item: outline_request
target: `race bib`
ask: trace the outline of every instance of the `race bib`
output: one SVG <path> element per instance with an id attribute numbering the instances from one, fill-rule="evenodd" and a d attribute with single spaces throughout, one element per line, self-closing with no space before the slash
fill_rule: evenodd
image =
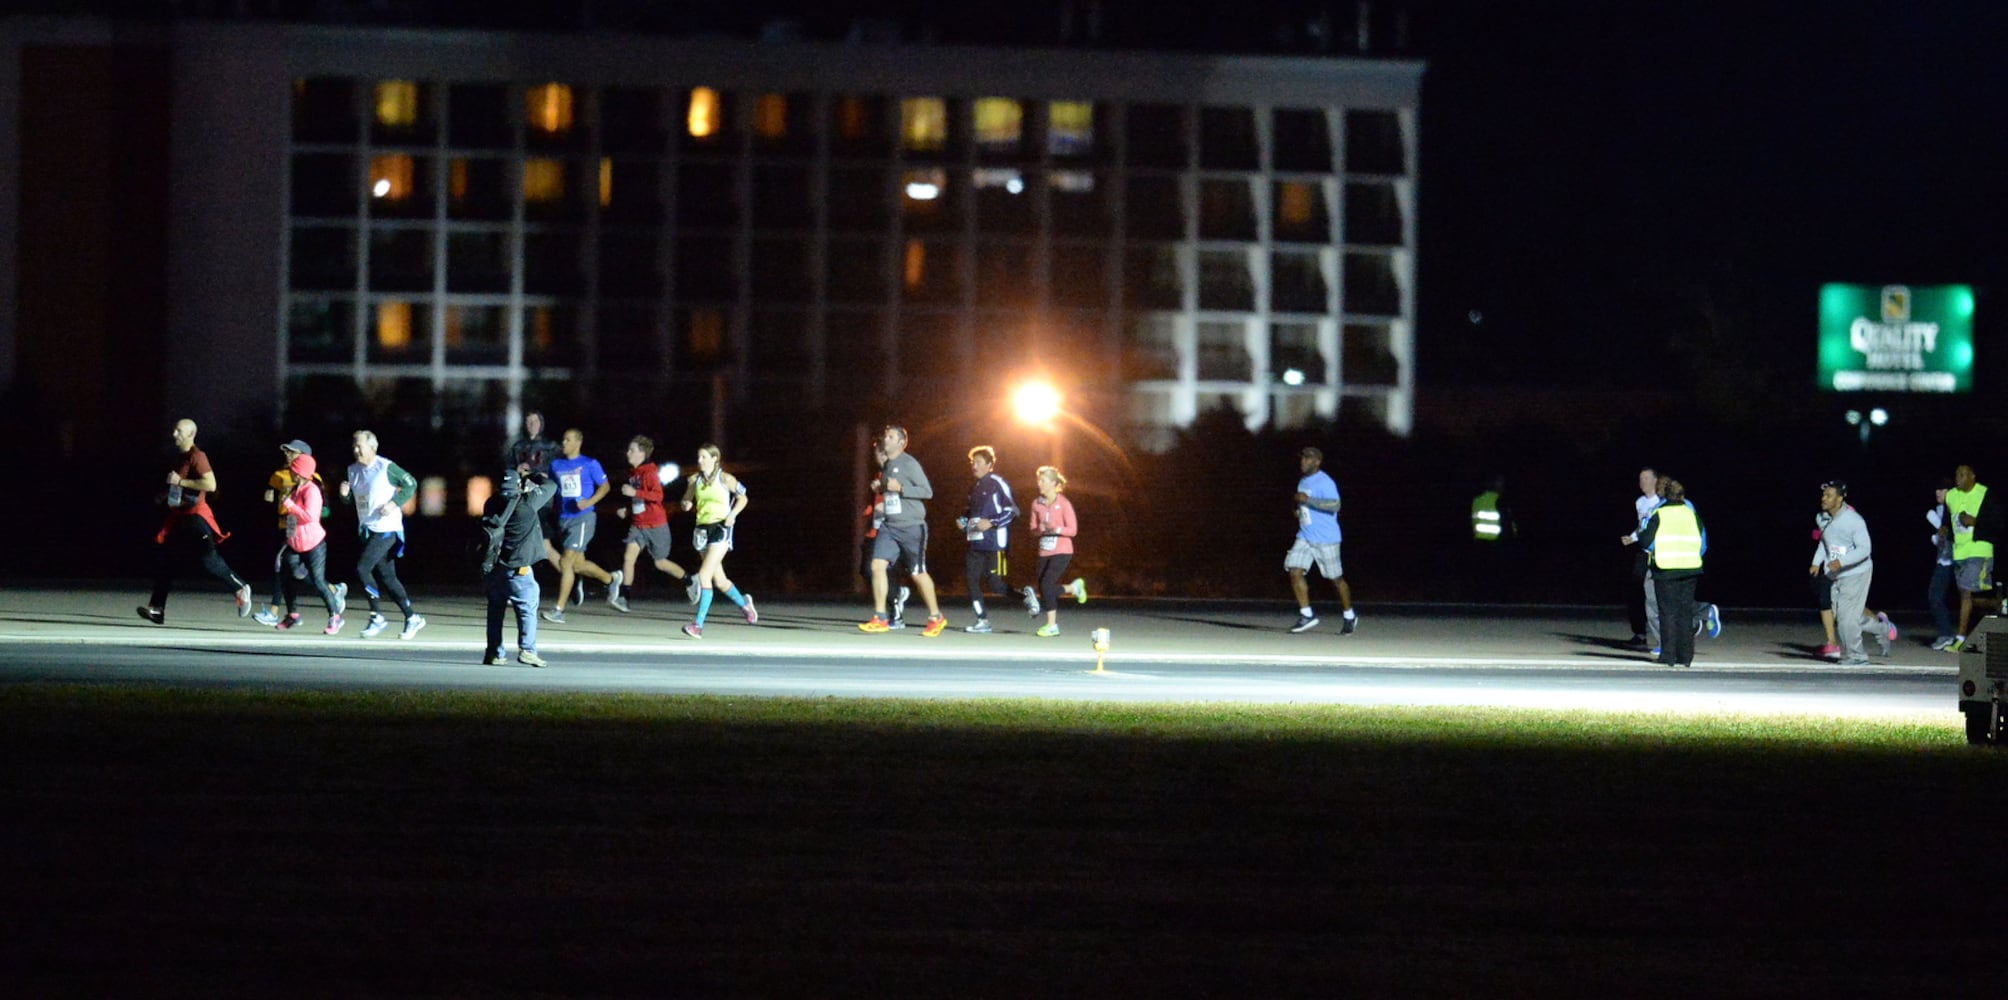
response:
<path id="1" fill-rule="evenodd" d="M 1059 541 L 1059 536 L 1042 536 L 1039 541 L 1039 550 L 1043 552 L 1051 552 L 1056 551 Z"/>
<path id="2" fill-rule="evenodd" d="M 577 471 L 571 471 L 560 474 L 560 496 L 569 499 L 576 499 L 582 496 L 582 475 Z"/>
<path id="3" fill-rule="evenodd" d="M 967 540 L 974 541 L 981 541 L 985 536 L 985 532 L 972 526 L 967 529 L 966 536 Z"/>
<path id="4" fill-rule="evenodd" d="M 887 493 L 884 500 L 884 508 L 886 516 L 898 515 L 904 510 L 900 494 L 896 493 Z"/>
<path id="5" fill-rule="evenodd" d="M 636 499 L 631 502 L 630 510 L 632 514 L 638 515 L 644 513 L 646 509 L 646 502 L 640 499 Z"/>

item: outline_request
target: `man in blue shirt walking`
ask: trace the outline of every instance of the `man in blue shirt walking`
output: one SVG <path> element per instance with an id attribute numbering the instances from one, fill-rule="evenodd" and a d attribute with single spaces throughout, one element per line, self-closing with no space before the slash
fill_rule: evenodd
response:
<path id="1" fill-rule="evenodd" d="M 1299 620 L 1289 629 L 1293 633 L 1305 632 L 1321 624 L 1311 605 L 1306 575 L 1313 566 L 1335 586 L 1343 616 L 1342 635 L 1356 632 L 1358 620 L 1352 605 L 1349 587 L 1344 578 L 1340 549 L 1342 537 L 1338 519 L 1341 504 L 1339 491 L 1331 477 L 1321 470 L 1322 452 L 1319 448 L 1307 446 L 1299 454 L 1301 478 L 1294 498 L 1298 529 L 1296 537 L 1284 561 L 1299 608 Z"/>

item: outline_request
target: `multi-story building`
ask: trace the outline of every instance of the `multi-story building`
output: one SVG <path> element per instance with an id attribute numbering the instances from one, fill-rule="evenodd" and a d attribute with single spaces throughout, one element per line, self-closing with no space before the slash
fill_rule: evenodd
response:
<path id="1" fill-rule="evenodd" d="M 167 260 L 165 287 L 136 293 L 164 311 L 164 343 L 134 380 L 158 373 L 165 411 L 201 404 L 255 425 L 333 395 L 382 409 L 429 408 L 434 425 L 479 413 L 495 419 L 571 385 L 817 412 L 856 398 L 949 398 L 979 370 L 991 384 L 1019 372 L 1046 372 L 1099 406 L 1102 422 L 1147 448 L 1212 407 L 1231 406 L 1252 426 L 1295 426 L 1348 411 L 1406 433 L 1413 397 L 1419 63 L 1399 60 L 566 35 L 232 23 L 135 28 L 100 22 L 0 20 L 0 158 L 0 196 L 9 204 L 63 187 L 45 172 L 122 147 L 116 134 L 86 144 L 63 128 L 64 101 L 109 108 L 113 131 L 151 122 L 166 151 L 94 168 L 157 186 L 166 207 L 132 217 L 100 205 L 97 222 L 158 233 Z M 37 242 L 62 235 L 61 212 L 0 220 L 0 344 L 10 366 L 64 321 L 66 295 L 37 285 Z M 86 78 L 101 101 L 59 92 L 69 77 Z M 112 337 L 94 350 L 134 366 Z"/>

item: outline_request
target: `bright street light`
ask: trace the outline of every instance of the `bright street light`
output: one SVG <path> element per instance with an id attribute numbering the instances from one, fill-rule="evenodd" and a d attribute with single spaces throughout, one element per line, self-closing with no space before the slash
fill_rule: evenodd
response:
<path id="1" fill-rule="evenodd" d="M 1889 421 L 1889 415 L 1886 409 L 1878 407 L 1871 410 L 1869 417 L 1871 423 L 1876 426 L 1884 426 Z"/>
<path id="2" fill-rule="evenodd" d="M 1012 402 L 1014 414 L 1021 423 L 1044 426 L 1050 423 L 1061 412 L 1062 398 L 1058 389 L 1050 383 L 1039 381 L 1022 383 L 1013 393 Z"/>

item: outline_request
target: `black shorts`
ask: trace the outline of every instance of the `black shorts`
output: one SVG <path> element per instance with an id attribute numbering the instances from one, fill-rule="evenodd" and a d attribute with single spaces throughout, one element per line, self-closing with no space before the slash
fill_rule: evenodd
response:
<path id="1" fill-rule="evenodd" d="M 1833 610 L 1832 593 L 1832 580 L 1823 573 L 1812 574 L 1810 583 L 1816 611 L 1829 611 Z"/>
<path id="2" fill-rule="evenodd" d="M 874 560 L 886 560 L 889 566 L 904 561 L 910 573 L 916 575 L 927 574 L 925 559 L 928 537 L 928 526 L 924 522 L 910 525 L 898 525 L 886 524 L 881 527 L 874 541 L 872 556 Z"/>

